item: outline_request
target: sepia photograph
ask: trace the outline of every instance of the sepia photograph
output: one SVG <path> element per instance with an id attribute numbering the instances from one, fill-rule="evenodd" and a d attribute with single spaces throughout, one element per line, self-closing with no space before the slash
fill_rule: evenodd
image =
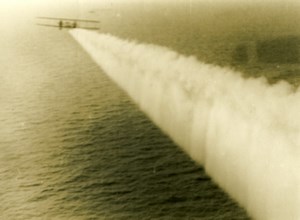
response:
<path id="1" fill-rule="evenodd" d="M 0 219 L 7 220 L 300 220 L 300 1 L 295 0 L 27 0 L 0 0 L 0 171 Z"/>

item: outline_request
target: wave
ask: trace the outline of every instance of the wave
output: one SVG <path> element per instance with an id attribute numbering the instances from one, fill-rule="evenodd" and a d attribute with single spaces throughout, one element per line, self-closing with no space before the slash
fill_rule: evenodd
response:
<path id="1" fill-rule="evenodd" d="M 252 218 L 265 220 L 288 219 L 300 219 L 300 116 L 300 91 L 283 81 L 270 86 L 265 78 L 245 79 L 239 73 L 228 68 L 223 68 L 209 64 L 202 63 L 193 56 L 187 57 L 167 48 L 155 45 L 139 43 L 122 39 L 106 34 L 101 34 L 86 30 L 71 30 L 71 34 L 99 65 L 120 87 L 124 89 L 139 107 L 194 160 L 205 167 L 206 171 L 214 181 L 242 206 L 246 209 Z"/>

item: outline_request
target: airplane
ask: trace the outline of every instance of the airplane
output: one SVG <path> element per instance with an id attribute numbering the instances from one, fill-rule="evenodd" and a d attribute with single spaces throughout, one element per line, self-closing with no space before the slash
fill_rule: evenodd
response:
<path id="1" fill-rule="evenodd" d="M 96 30 L 100 29 L 97 26 L 100 22 L 95 20 L 76 19 L 66 18 L 48 17 L 47 17 L 37 17 L 37 19 L 46 20 L 48 21 L 45 23 L 37 23 L 37 25 L 42 26 L 51 27 L 55 27 L 61 29 L 59 30 L 66 29 L 82 28 L 85 29 Z M 87 24 L 92 24 L 97 25 L 95 26 L 91 26 Z"/>

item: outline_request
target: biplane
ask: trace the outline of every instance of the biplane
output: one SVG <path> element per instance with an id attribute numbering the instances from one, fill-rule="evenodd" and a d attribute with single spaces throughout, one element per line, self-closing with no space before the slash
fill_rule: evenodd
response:
<path id="1" fill-rule="evenodd" d="M 42 26 L 59 28 L 60 30 L 65 29 L 81 28 L 84 29 L 98 30 L 99 28 L 99 26 L 98 26 L 100 22 L 96 20 L 77 19 L 67 18 L 47 17 L 37 17 L 38 20 L 39 18 L 39 23 L 37 23 L 37 25 Z"/>

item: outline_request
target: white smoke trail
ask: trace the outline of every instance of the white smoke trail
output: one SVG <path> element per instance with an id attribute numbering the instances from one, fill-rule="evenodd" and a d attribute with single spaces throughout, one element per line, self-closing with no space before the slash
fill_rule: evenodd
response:
<path id="1" fill-rule="evenodd" d="M 296 220 L 300 219 L 300 105 L 300 90 L 294 91 L 291 86 L 284 82 L 271 86 L 263 78 L 257 79 L 244 79 L 237 73 L 231 70 L 199 62 L 193 57 L 185 57 L 164 47 L 134 43 L 111 36 L 84 30 L 72 30 L 71 34 L 114 81 L 127 92 L 146 114 L 186 152 L 196 161 L 204 166 L 207 172 L 218 184 L 244 207 L 253 218 L 264 220 Z"/>

